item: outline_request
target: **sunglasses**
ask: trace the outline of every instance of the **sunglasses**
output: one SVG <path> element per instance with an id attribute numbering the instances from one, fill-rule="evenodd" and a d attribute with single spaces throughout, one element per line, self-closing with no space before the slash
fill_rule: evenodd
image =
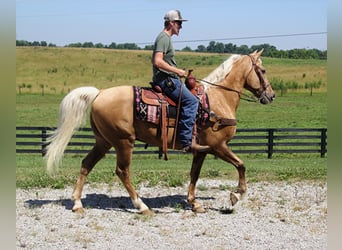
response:
<path id="1" fill-rule="evenodd" d="M 175 23 L 176 23 L 180 26 L 182 26 L 182 21 L 175 21 Z"/>

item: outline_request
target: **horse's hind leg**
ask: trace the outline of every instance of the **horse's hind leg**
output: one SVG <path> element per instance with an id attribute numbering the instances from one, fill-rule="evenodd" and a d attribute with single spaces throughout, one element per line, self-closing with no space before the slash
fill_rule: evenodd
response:
<path id="1" fill-rule="evenodd" d="M 122 182 L 128 192 L 133 204 L 142 214 L 147 215 L 152 215 L 153 213 L 148 207 L 141 199 L 138 195 L 134 187 L 131 182 L 130 177 L 130 167 L 132 156 L 134 144 L 134 140 L 121 140 L 115 147 L 116 151 L 117 159 L 116 173 Z"/>
<path id="2" fill-rule="evenodd" d="M 83 211 L 83 206 L 81 201 L 81 197 L 85 180 L 87 176 L 91 171 L 95 165 L 108 151 L 111 147 L 112 146 L 103 140 L 103 139 L 98 138 L 97 137 L 95 146 L 92 149 L 82 161 L 82 167 L 81 165 L 80 173 L 78 178 L 73 192 L 72 197 L 74 201 L 74 205 L 72 209 L 72 211 L 76 212 L 77 211 Z"/>

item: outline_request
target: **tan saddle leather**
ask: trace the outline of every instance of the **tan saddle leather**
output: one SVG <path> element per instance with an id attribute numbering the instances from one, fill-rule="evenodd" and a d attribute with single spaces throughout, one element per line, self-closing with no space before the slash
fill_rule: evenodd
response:
<path id="1" fill-rule="evenodd" d="M 146 88 L 143 88 L 142 91 L 142 101 L 147 104 L 151 105 L 155 105 L 157 106 L 161 104 L 163 100 L 164 101 L 167 101 L 168 104 L 174 106 L 176 106 L 175 102 L 174 102 L 169 98 L 167 96 L 160 92 L 157 92 L 154 88 L 150 89 Z"/>

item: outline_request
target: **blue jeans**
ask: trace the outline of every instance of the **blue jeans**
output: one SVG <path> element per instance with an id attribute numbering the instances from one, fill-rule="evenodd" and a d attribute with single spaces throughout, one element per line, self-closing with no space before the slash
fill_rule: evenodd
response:
<path id="1" fill-rule="evenodd" d="M 191 145 L 192 139 L 193 129 L 198 108 L 198 100 L 181 81 L 177 78 L 172 78 L 170 77 L 166 79 L 159 82 L 152 83 L 159 86 L 165 94 L 177 104 L 179 99 L 180 91 L 182 87 L 181 106 L 179 117 L 178 130 L 178 139 L 180 143 L 183 147 Z"/>

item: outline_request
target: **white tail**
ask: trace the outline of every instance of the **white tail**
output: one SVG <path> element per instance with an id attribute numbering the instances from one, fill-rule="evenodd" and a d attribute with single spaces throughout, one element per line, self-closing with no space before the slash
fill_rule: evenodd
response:
<path id="1" fill-rule="evenodd" d="M 52 174 L 59 166 L 65 149 L 73 134 L 85 121 L 89 108 L 99 92 L 98 88 L 92 87 L 81 87 L 73 90 L 65 96 L 60 105 L 59 114 L 59 123 L 58 127 L 48 139 L 50 143 L 47 147 L 47 151 L 45 157 L 48 174 Z"/>

